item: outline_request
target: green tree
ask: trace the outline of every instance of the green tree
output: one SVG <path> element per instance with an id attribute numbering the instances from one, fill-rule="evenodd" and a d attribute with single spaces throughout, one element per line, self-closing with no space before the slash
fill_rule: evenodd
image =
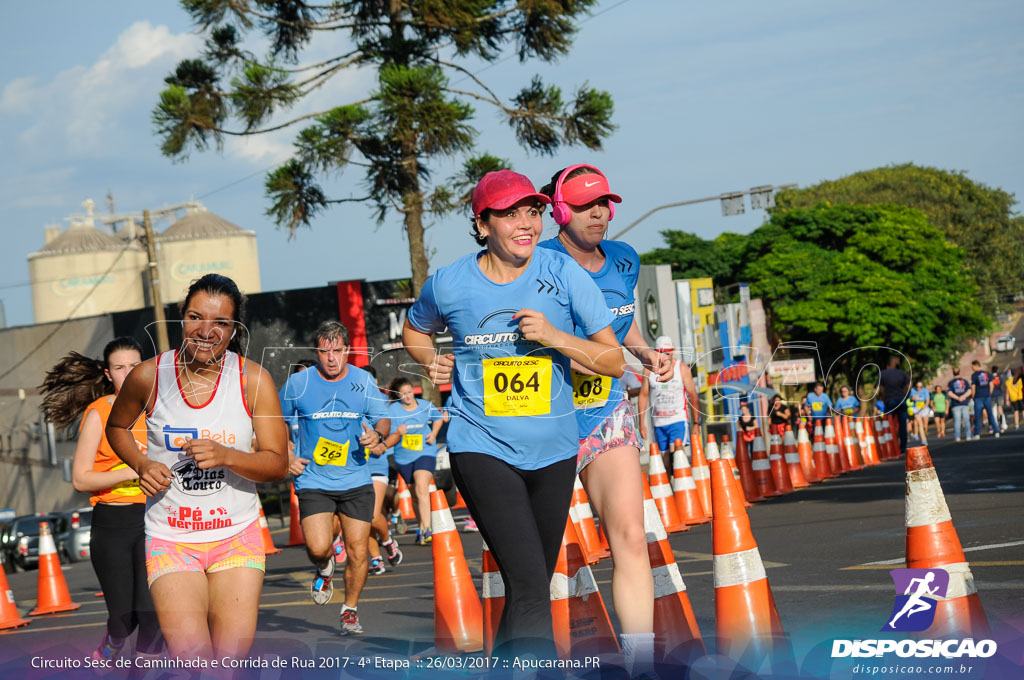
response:
<path id="1" fill-rule="evenodd" d="M 990 315 L 1008 296 L 1024 290 L 1024 219 L 1013 216 L 1014 196 L 1000 189 L 994 189 L 968 179 L 964 173 L 906 164 L 863 171 L 832 181 L 826 181 L 808 188 L 784 190 L 778 194 L 773 214 L 778 215 L 794 208 L 807 208 L 821 203 L 861 205 L 897 204 L 919 209 L 947 239 L 965 250 L 965 265 L 978 286 L 984 310 Z"/>
<path id="2" fill-rule="evenodd" d="M 775 211 L 769 222 L 748 235 L 743 259 L 748 262 L 740 275 L 751 283 L 751 294 L 762 298 L 770 308 L 773 330 L 786 340 L 816 340 L 826 369 L 838 358 L 837 371 L 851 381 L 856 379 L 856 370 L 867 361 L 883 362 L 888 351 L 856 348 L 880 346 L 898 349 L 910 358 L 916 374 L 929 374 L 968 338 L 985 330 L 987 321 L 976 298 L 976 286 L 962 266 L 966 255 L 960 247 L 947 242 L 922 212 L 903 206 L 821 206 Z"/>
<path id="3" fill-rule="evenodd" d="M 640 255 L 642 264 L 672 264 L 673 278 L 682 279 L 708 277 L 714 278 L 716 286 L 726 286 L 736 282 L 736 277 L 741 270 L 743 251 L 747 236 L 726 232 L 711 240 L 705 240 L 694 234 L 676 230 L 665 230 L 661 232 L 667 246 Z"/>
<path id="4" fill-rule="evenodd" d="M 266 191 L 273 204 L 266 212 L 292 233 L 335 202 L 370 200 L 381 223 L 393 211 L 401 215 L 409 243 L 413 290 L 417 296 L 427 276 L 429 263 L 424 244 L 424 217 L 443 215 L 466 203 L 471 188 L 483 173 L 508 164 L 486 153 L 470 158 L 478 132 L 470 125 L 475 113 L 470 101 L 491 105 L 504 117 L 519 144 L 534 152 L 551 155 L 564 144 L 597 149 L 613 129 L 611 95 L 583 84 L 570 96 L 537 77 L 506 101 L 469 69 L 470 58 L 494 63 L 511 47 L 522 61 L 533 58 L 549 62 L 568 53 L 579 22 L 597 0 L 340 0 L 320 5 L 294 0 L 181 0 L 207 40 L 200 58 L 183 60 L 169 77 L 152 116 L 163 154 L 179 161 L 192 151 L 221 146 L 225 135 L 256 135 L 304 122 L 294 141 L 294 156 L 266 177 Z M 269 122 L 330 80 L 359 67 L 376 69 L 376 86 L 360 100 L 274 124 Z M 329 198 L 321 182 L 354 163 L 365 167 L 365 198 Z M 324 61 L 298 66 L 299 57 L 315 35 L 334 34 L 347 49 Z M 466 159 L 461 172 L 446 181 L 433 181 L 431 164 L 451 156 Z M 243 38 L 254 29 L 262 30 L 270 44 L 262 59 L 246 49 Z"/>

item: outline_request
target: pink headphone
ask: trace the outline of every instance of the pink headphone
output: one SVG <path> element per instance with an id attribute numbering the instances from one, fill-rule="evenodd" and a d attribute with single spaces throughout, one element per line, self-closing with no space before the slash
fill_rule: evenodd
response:
<path id="1" fill-rule="evenodd" d="M 588 168 L 595 171 L 607 180 L 606 176 L 597 167 L 587 164 L 577 164 L 568 167 L 562 172 L 555 183 L 552 199 L 552 216 L 555 222 L 560 226 L 566 226 L 570 221 L 571 217 L 571 213 L 564 200 L 561 192 L 563 184 L 570 173 L 576 169 L 583 168 Z M 610 212 L 609 221 L 614 218 L 614 203 L 610 200 L 608 203 Z"/>

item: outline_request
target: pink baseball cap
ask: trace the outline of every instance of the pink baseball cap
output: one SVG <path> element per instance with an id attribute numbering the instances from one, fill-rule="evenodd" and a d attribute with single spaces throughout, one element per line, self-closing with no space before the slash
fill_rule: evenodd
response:
<path id="1" fill-rule="evenodd" d="M 474 216 L 478 216 L 486 209 L 502 210 L 509 207 L 525 198 L 533 197 L 543 204 L 550 204 L 550 199 L 536 190 L 530 179 L 523 175 L 506 169 L 487 173 L 474 188 L 472 196 L 472 208 Z"/>
<path id="2" fill-rule="evenodd" d="M 590 173 L 577 176 L 563 183 L 561 189 L 561 199 L 567 204 L 575 206 L 584 206 L 601 197 L 606 197 L 617 204 L 622 202 L 622 197 L 611 192 L 607 179 L 602 174 Z"/>

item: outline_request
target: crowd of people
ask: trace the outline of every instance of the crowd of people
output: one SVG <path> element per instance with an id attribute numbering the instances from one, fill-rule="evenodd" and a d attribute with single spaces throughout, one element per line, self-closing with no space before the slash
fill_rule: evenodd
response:
<path id="1" fill-rule="evenodd" d="M 253 642 L 265 567 L 256 484 L 292 476 L 311 573 L 309 595 L 318 606 L 332 601 L 336 568 L 343 568 L 344 596 L 339 614 L 341 634 L 360 634 L 359 597 L 369 577 L 399 566 L 404 558 L 389 521 L 397 477 L 411 490 L 417 546 L 432 543 L 429 489 L 436 465 L 438 438 L 445 423 L 451 472 L 471 515 L 464 529 L 480 531 L 500 572 L 506 598 L 494 645 L 501 654 L 555 657 L 549 589 L 578 475 L 600 520 L 613 557 L 612 594 L 627 666 L 640 672 L 654 661 L 654 584 L 646 543 L 640 458 L 648 432 L 642 416 L 651 415 L 655 439 L 664 452 L 700 422 L 697 391 L 689 367 L 666 336 L 649 348 L 633 317 L 640 258 L 630 245 L 605 238 L 620 198 L 597 167 L 580 164 L 560 169 L 539 191 L 528 177 L 505 169 L 485 175 L 472 192 L 471 234 L 480 248 L 435 271 L 408 312 L 403 332 L 404 347 L 432 383 L 452 385 L 445 409 L 416 396 L 417 380 L 400 376 L 382 390 L 372 369 L 351 364 L 349 330 L 337 320 L 324 320 L 310 337 L 313 359 L 298 367 L 278 390 L 267 370 L 244 357 L 244 297 L 230 278 L 210 273 L 192 284 L 181 306 L 182 344 L 147 361 L 135 340 L 120 337 L 107 345 L 102 362 L 73 354 L 54 367 L 47 379 L 45 406 L 50 420 L 67 425 L 82 417 L 73 470 L 74 487 L 93 494 L 93 560 L 110 612 L 106 633 L 94 655 L 108 660 L 123 652 L 125 640 L 138 628 L 135 654 L 159 654 L 163 644 L 175 656 L 244 656 Z M 875 408 L 912 418 L 911 436 L 926 439 L 929 418 L 944 437 L 946 413 L 952 411 L 958 441 L 973 401 L 975 438 L 986 416 L 998 436 L 1004 402 L 1019 427 L 1022 376 L 976 369 L 969 382 L 956 376 L 945 389 L 911 385 L 896 360 L 882 376 L 883 399 Z M 783 428 L 797 419 L 860 414 L 866 409 L 846 385 L 834 401 L 818 382 L 797 408 L 776 397 L 767 415 L 773 428 Z M 740 436 L 754 438 L 758 414 L 743 402 L 737 424 Z M 452 336 L 452 353 L 438 353 L 431 337 L 444 331 Z M 641 375 L 626 370 L 624 348 L 644 366 Z M 557 233 L 541 241 L 547 205 Z"/>

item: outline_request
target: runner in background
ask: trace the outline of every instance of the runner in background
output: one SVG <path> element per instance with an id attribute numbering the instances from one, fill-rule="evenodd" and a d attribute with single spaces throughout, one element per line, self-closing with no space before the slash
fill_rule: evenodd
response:
<path id="1" fill-rule="evenodd" d="M 636 435 L 636 415 L 621 380 L 574 366 L 572 374 L 575 412 L 580 442 L 576 470 L 606 534 L 613 560 L 612 592 L 627 669 L 637 666 L 648 668 L 653 662 L 653 623 L 654 589 L 644 524 L 642 473 L 639 456 L 643 443 Z M 552 216 L 559 229 L 556 236 L 538 245 L 570 256 L 602 290 L 606 304 L 614 317 L 612 328 L 618 341 L 640 361 L 656 385 L 668 379 L 674 367 L 667 356 L 648 347 L 634 319 L 636 285 L 641 267 L 638 253 L 626 243 L 604 239 L 616 204 L 623 199 L 611 191 L 607 177 L 595 166 L 577 164 L 558 171 L 540 191 L 552 200 Z"/>
<path id="2" fill-rule="evenodd" d="M 971 439 L 970 406 L 972 391 L 970 382 L 960 376 L 960 367 L 953 367 L 953 379 L 947 384 L 947 397 L 954 422 L 954 435 L 956 443 L 962 440 L 961 431 L 964 439 Z"/>
<path id="3" fill-rule="evenodd" d="M 524 176 L 505 170 L 485 174 L 472 193 L 472 234 L 484 252 L 467 255 L 433 273 L 408 313 L 403 338 L 407 350 L 435 384 L 452 383 L 449 405 L 453 415 L 447 437 L 452 471 L 458 487 L 501 573 L 506 598 L 495 641 L 495 654 L 505 658 L 530 654 L 546 659 L 555 658 L 549 587 L 565 532 L 580 445 L 574 410 L 570 360 L 600 375 L 619 377 L 624 369 L 624 357 L 611 326 L 613 318 L 598 286 L 569 256 L 536 247 L 541 232 L 543 207 L 549 200 Z M 453 354 L 437 355 L 431 336 L 446 330 L 453 337 Z M 575 337 L 574 329 L 582 328 L 588 339 Z"/>
<path id="4" fill-rule="evenodd" d="M 373 377 L 364 370 L 348 363 L 349 337 L 347 328 L 339 321 L 324 321 L 314 332 L 317 366 L 292 375 L 281 390 L 281 403 L 285 417 L 296 416 L 299 423 L 299 455 L 307 459 L 307 466 L 294 481 L 307 553 L 316 570 L 309 590 L 312 598 L 320 606 L 330 602 L 334 589 L 335 552 L 332 548 L 335 520 L 339 520 L 347 557 L 345 564 L 345 598 L 339 614 L 342 636 L 364 632 L 358 618 L 358 602 L 368 574 L 368 543 L 375 504 L 375 492 L 364 448 L 382 444 L 390 429 L 385 403 Z"/>
<path id="5" fill-rule="evenodd" d="M 785 431 L 785 427 L 791 423 L 793 413 L 791 407 L 782 401 L 782 397 L 776 393 L 772 399 L 769 413 L 770 425 L 769 429 L 771 434 L 783 435 Z"/>
<path id="6" fill-rule="evenodd" d="M 383 511 L 389 479 L 389 465 L 394 451 L 385 443 L 364 447 L 375 495 L 374 511 L 368 544 L 369 556 L 369 574 L 382 575 L 387 571 L 383 563 L 385 556 L 392 567 L 401 563 L 404 556 L 390 533 L 388 523 Z M 370 374 L 378 387 L 376 371 L 372 366 L 366 366 L 363 370 Z M 381 552 L 382 548 L 384 552 L 383 558 Z"/>
<path id="7" fill-rule="evenodd" d="M 822 421 L 832 415 L 833 403 L 829 395 L 824 393 L 824 387 L 823 383 L 819 381 L 814 384 L 813 391 L 806 398 L 806 415 L 813 421 L 818 420 Z"/>
<path id="8" fill-rule="evenodd" d="M 443 414 L 431 403 L 416 397 L 412 383 L 407 377 L 397 377 L 388 386 L 388 412 L 391 422 L 392 431 L 384 445 L 394 448 L 394 458 L 398 471 L 411 491 L 414 510 L 418 524 L 416 535 L 416 545 L 428 545 L 431 541 L 431 511 L 429 489 L 436 467 L 437 453 L 436 438 L 443 424 Z"/>
<path id="9" fill-rule="evenodd" d="M 113 451 L 139 475 L 140 487 L 148 498 L 145 518 L 148 581 L 161 628 L 171 654 L 181 658 L 245 657 L 253 641 L 265 567 L 256 482 L 278 481 L 287 474 L 287 432 L 272 378 L 260 365 L 240 357 L 244 297 L 230 278 L 209 273 L 192 284 L 181 307 L 183 346 L 137 365 L 127 377 L 115 401 L 105 431 Z M 146 455 L 136 445 L 133 426 L 145 414 L 148 434 Z M 259 450 L 250 450 L 254 434 Z"/>
<path id="10" fill-rule="evenodd" d="M 936 430 L 936 436 L 941 439 L 946 436 L 946 418 L 948 410 L 948 401 L 941 385 L 934 385 L 932 398 L 934 413 L 934 419 Z"/>
<path id="11" fill-rule="evenodd" d="M 758 425 L 756 420 L 751 411 L 748 401 L 745 399 L 739 403 L 740 414 L 737 420 L 736 425 L 738 436 L 742 437 L 744 441 L 750 444 L 754 441 Z"/>
<path id="12" fill-rule="evenodd" d="M 918 380 L 909 395 L 910 408 L 913 415 L 912 435 L 923 444 L 921 445 L 927 446 L 927 432 L 931 400 L 931 396 L 928 390 L 924 386 L 923 382 Z"/>
<path id="13" fill-rule="evenodd" d="M 137 629 L 135 655 L 156 657 L 161 648 L 160 630 L 146 577 L 145 527 L 145 497 L 139 485 L 138 474 L 119 459 L 110 446 L 104 430 L 116 396 L 131 370 L 142 362 L 142 348 L 133 337 L 118 337 L 104 347 L 102 362 L 74 352 L 65 357 L 48 372 L 42 387 L 43 396 L 42 409 L 46 419 L 60 429 L 68 428 L 82 414 L 72 466 L 72 484 L 77 491 L 91 493 L 90 502 L 93 508 L 90 536 L 90 558 L 101 587 L 108 614 L 106 632 L 98 648 L 92 652 L 92 660 L 110 662 L 122 655 L 126 639 Z M 139 417 L 132 428 L 132 436 L 141 452 L 146 450 L 147 435 L 145 420 Z"/>
<path id="14" fill-rule="evenodd" d="M 655 343 L 656 351 L 665 355 L 670 362 L 672 373 L 668 380 L 659 380 L 659 376 L 645 369 L 638 400 L 640 417 L 640 437 L 647 440 L 646 415 L 649 403 L 656 442 L 663 453 L 673 452 L 675 439 L 690 442 L 690 423 L 700 421 L 697 393 L 689 365 L 676 357 L 672 340 L 667 336 L 660 336 Z"/>
<path id="15" fill-rule="evenodd" d="M 860 407 L 860 400 L 851 394 L 850 386 L 844 385 L 840 389 L 840 397 L 835 404 L 835 409 L 841 414 L 847 416 L 854 416 L 858 414 Z"/>

